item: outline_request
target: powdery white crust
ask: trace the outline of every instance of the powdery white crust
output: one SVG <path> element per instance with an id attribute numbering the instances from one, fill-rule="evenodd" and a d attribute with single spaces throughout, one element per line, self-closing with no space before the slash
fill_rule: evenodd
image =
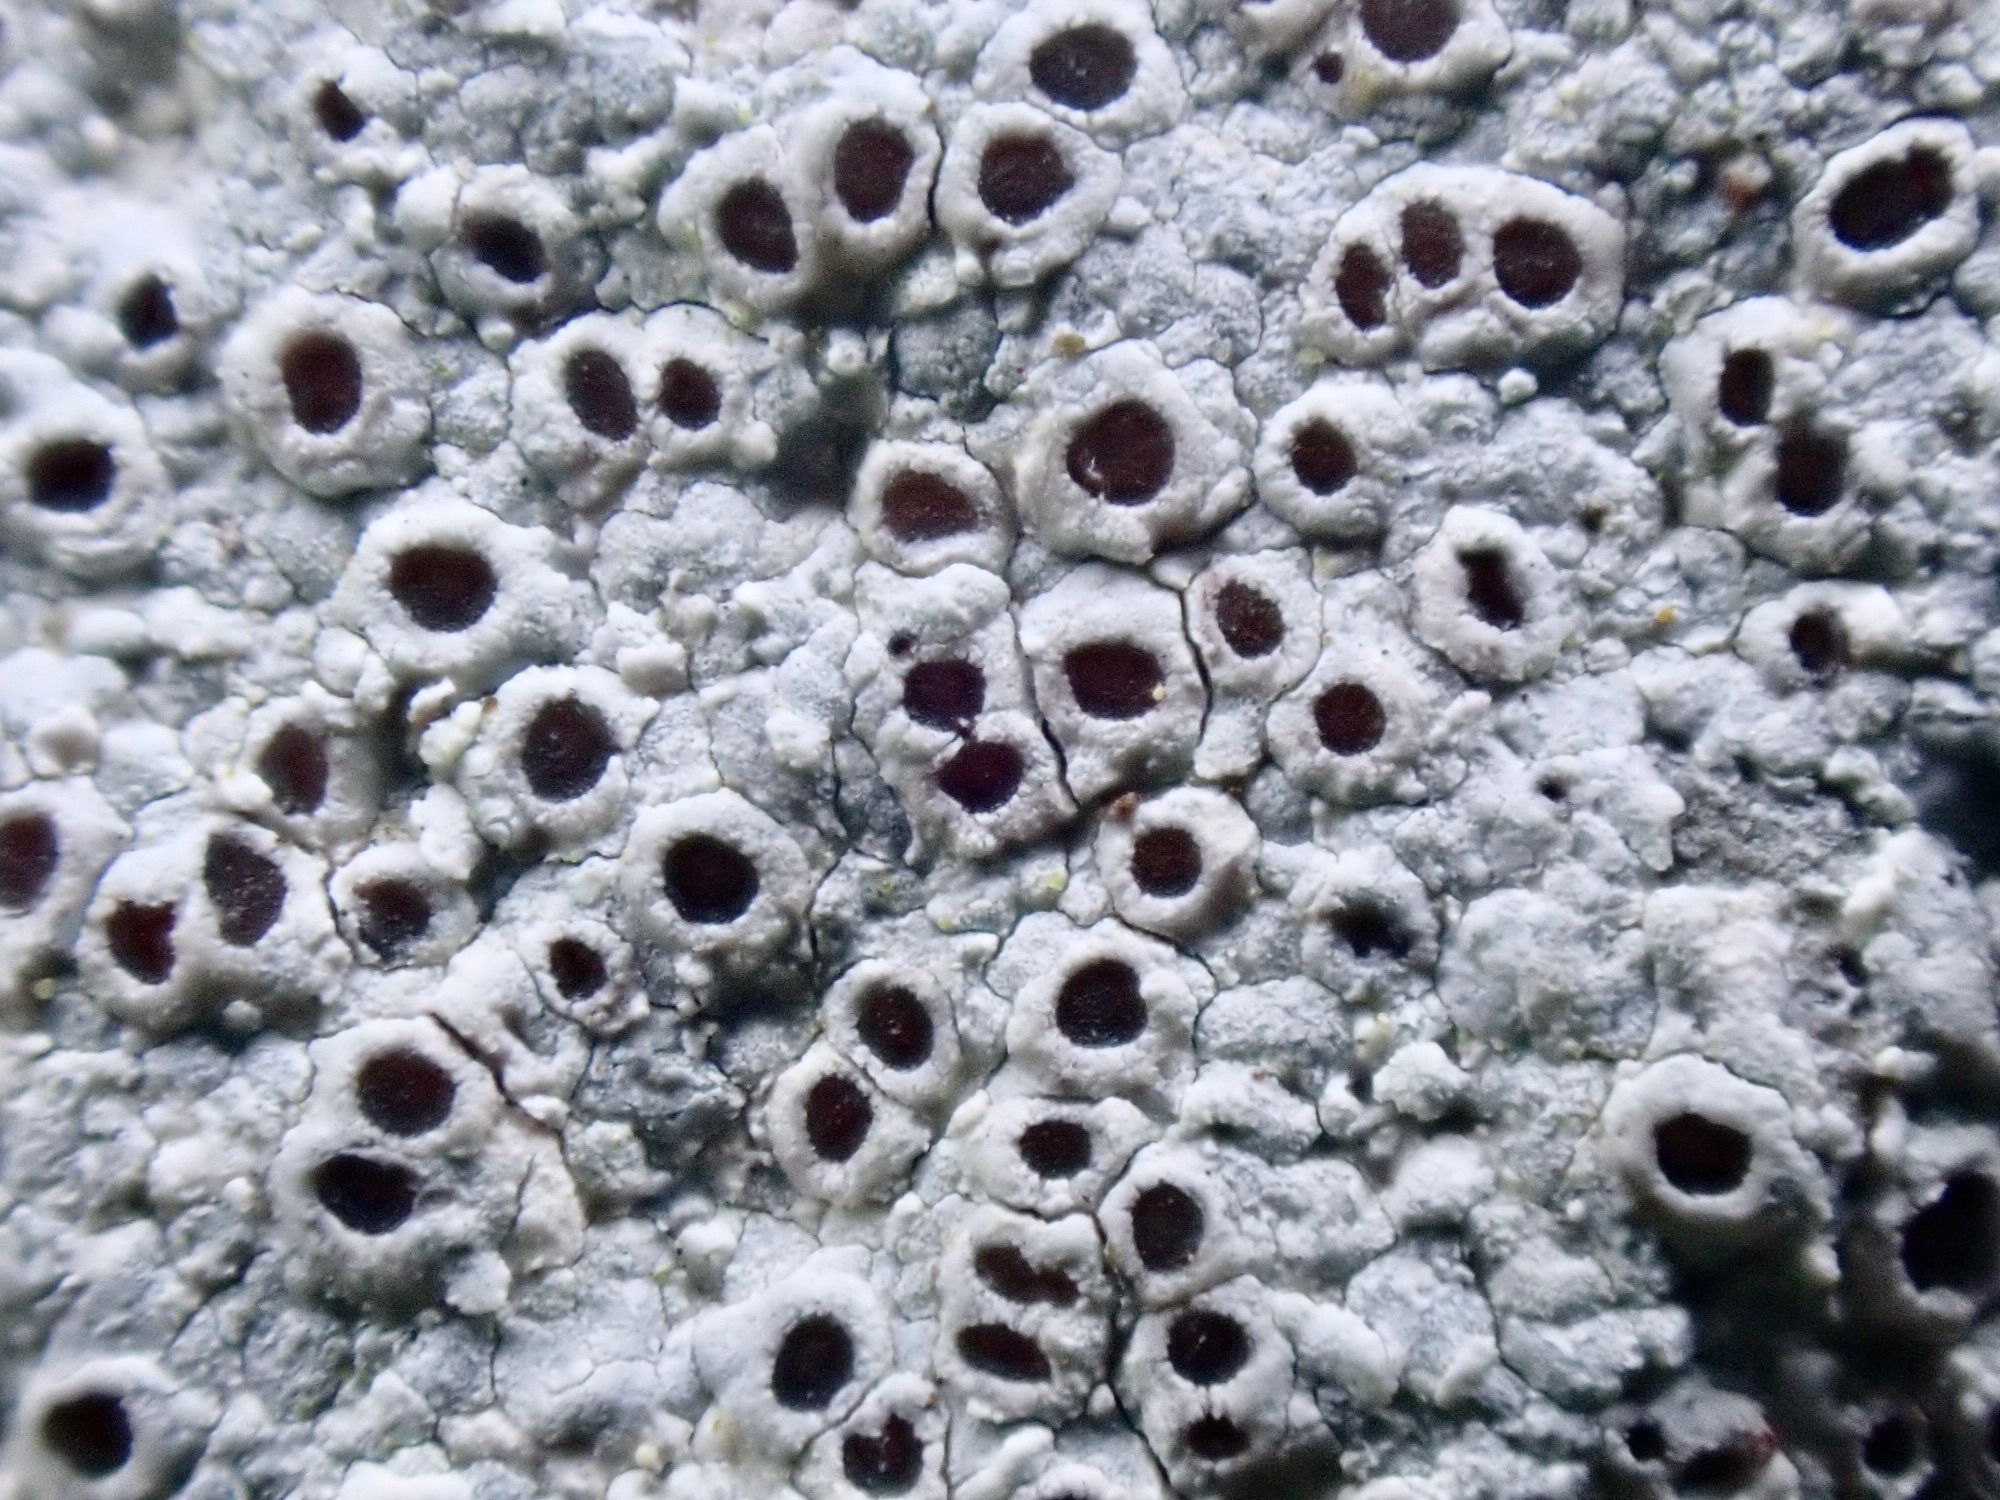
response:
<path id="1" fill-rule="evenodd" d="M 272 1166 L 272 1192 L 293 1259 L 288 1271 L 309 1291 L 353 1301 L 409 1305 L 436 1295 L 468 1312 L 489 1311 L 505 1301 L 514 1270 L 535 1270 L 573 1260 L 579 1250 L 582 1216 L 548 1139 L 509 1115 L 491 1077 L 433 1021 L 369 1021 L 314 1044 L 314 1093 Z M 370 1079 L 367 1066 L 383 1056 L 449 1081 L 441 1096 L 400 1092 Z"/>
<path id="2" fill-rule="evenodd" d="M 1119 1370 L 1120 1394 L 1138 1408 L 1142 1430 L 1182 1484 L 1213 1482 L 1213 1475 L 1238 1472 L 1270 1459 L 1285 1448 L 1294 1376 L 1292 1350 L 1268 1312 L 1268 1292 L 1252 1277 L 1240 1277 L 1173 1308 L 1145 1312 L 1136 1323 Z"/>
<path id="3" fill-rule="evenodd" d="M 1094 1101 L 1019 1096 L 969 1108 L 971 1117 L 954 1123 L 954 1131 L 968 1134 L 969 1167 L 984 1190 L 997 1200 L 1047 1217 L 1093 1209 L 1134 1152 L 1150 1138 L 1152 1130 L 1146 1116 L 1128 1101 L 1113 1097 Z M 1051 1125 L 1063 1133 L 1061 1144 L 1070 1143 L 1072 1125 L 1084 1143 L 1080 1165 L 1064 1156 L 1057 1171 L 1043 1170 L 1028 1159 L 1037 1138 L 1027 1133 L 1039 1125 L 1046 1136 Z"/>
<path id="4" fill-rule="evenodd" d="M 171 393 L 197 378 L 211 339 L 235 312 L 231 288 L 216 283 L 203 259 L 199 241 L 181 215 L 134 204 L 108 214 L 95 223 L 77 226 L 76 254 L 89 269 L 88 289 L 78 304 L 50 311 L 46 346 L 68 362 L 134 396 Z M 161 301 L 171 308 L 171 316 L 161 316 Z"/>
<path id="5" fill-rule="evenodd" d="M 914 966 L 876 958 L 859 963 L 842 974 L 827 991 L 822 1002 L 828 1039 L 837 1049 L 863 1069 L 873 1083 L 890 1097 L 917 1107 L 933 1109 L 954 1096 L 965 1061 L 948 992 L 934 975 Z"/>
<path id="6" fill-rule="evenodd" d="M 643 352 L 648 367 L 634 386 L 642 420 L 649 426 L 656 462 L 671 467 L 694 467 L 725 457 L 738 465 L 753 466 L 770 461 L 776 444 L 769 427 L 753 414 L 750 386 L 761 365 L 754 343 L 733 329 L 721 313 L 705 305 L 677 303 L 658 309 L 646 319 Z M 708 382 L 713 385 L 713 414 L 709 411 Z M 696 372 L 691 378 L 682 361 Z"/>
<path id="7" fill-rule="evenodd" d="M 340 853 L 365 837 L 381 805 L 380 766 L 363 748 L 364 719 L 352 702 L 308 681 L 298 695 L 265 703 L 245 718 L 238 757 L 217 772 L 218 793 L 239 810 L 257 818 L 304 845 Z"/>
<path id="8" fill-rule="evenodd" d="M 123 846 L 130 832 L 86 778 L 33 783 L 0 796 L 0 827 L 17 839 L 33 839 L 40 858 L 8 889 L 6 905 L 0 908 L 0 988 L 14 997 L 43 976 L 44 965 L 72 948 L 85 908 L 104 868 Z"/>
<path id="9" fill-rule="evenodd" d="M 1944 1345 L 1963 1339 L 1992 1293 L 1990 1268 L 1975 1259 L 1959 1265 L 1943 1265 L 1921 1252 L 1931 1234 L 1961 1215 L 1976 1219 L 1984 1212 L 2000 1169 L 1983 1134 L 1957 1127 L 1928 1127 L 1899 1117 L 1886 1122 L 1900 1149 L 1894 1180 L 1852 1235 L 1850 1252 L 1869 1274 L 1866 1286 L 1856 1283 L 1857 1311 L 1876 1326 L 1899 1328 L 1928 1342 Z M 1920 1254 L 1906 1257 L 1902 1248 L 1914 1225 Z"/>
<path id="10" fill-rule="evenodd" d="M 1657 1062 L 1611 1091 L 1602 1122 L 1609 1159 L 1666 1221 L 1667 1233 L 1690 1239 L 1699 1249 L 1790 1232 L 1825 1212 L 1824 1187 L 1817 1167 L 1795 1141 L 1786 1103 L 1780 1094 L 1737 1078 L 1722 1067 L 1693 1056 L 1680 1055 Z M 1691 1118 L 1735 1133 L 1749 1144 L 1747 1164 L 1737 1169 L 1729 1162 L 1712 1174 L 1690 1172 L 1674 1149 L 1673 1125 Z"/>
<path id="11" fill-rule="evenodd" d="M 1040 721 L 1020 711 L 1000 710 L 985 715 L 973 737 L 937 749 L 921 761 L 887 763 L 883 772 L 913 825 L 911 856 L 921 861 L 940 844 L 956 855 L 976 860 L 1040 840 L 1074 819 L 1077 805 L 1062 779 L 1056 754 Z"/>
<path id="12" fill-rule="evenodd" d="M 801 1462 L 798 1484 L 801 1493 L 810 1497 L 848 1496 L 867 1491 L 870 1484 L 910 1482 L 904 1491 L 923 1500 L 938 1500 L 947 1493 L 944 1467 L 947 1424 L 935 1385 L 922 1377 L 899 1371 L 876 1384 L 839 1427 L 816 1439 Z M 901 1423 L 906 1425 L 912 1445 L 906 1447 Z M 909 1476 L 913 1446 L 915 1477 Z"/>
<path id="13" fill-rule="evenodd" d="M 878 1292 L 854 1271 L 850 1262 L 804 1266 L 756 1294 L 712 1311 L 693 1345 L 697 1370 L 718 1401 L 707 1420 L 727 1421 L 750 1432 L 776 1453 L 794 1453 L 850 1411 L 873 1383 L 891 1371 L 893 1354 L 888 1313 Z M 788 1403 L 773 1395 L 772 1370 L 788 1336 L 815 1318 L 839 1327 L 851 1345 L 847 1378 L 816 1360 L 804 1369 L 813 1386 L 811 1402 Z"/>
<path id="14" fill-rule="evenodd" d="M 510 942 L 551 1012 L 576 1022 L 591 1037 L 620 1036 L 645 1019 L 650 1005 L 635 953 L 610 924 L 592 910 L 612 886 L 616 868 L 610 861 L 596 860 L 568 873 L 555 890 L 527 879 L 518 884 L 503 906 L 519 908 L 522 921 L 508 933 Z"/>
<path id="15" fill-rule="evenodd" d="M 1833 395 L 1854 322 L 1840 309 L 1770 297 L 1741 302 L 1705 320 L 1662 355 L 1662 371 L 1697 468 L 1687 502 L 1690 521 L 1727 529 L 1756 549 L 1808 575 L 1851 566 L 1867 543 L 1871 492 L 1890 477 L 1871 474 L 1870 449 L 1879 447 L 1882 433 L 1857 430 Z"/>
<path id="16" fill-rule="evenodd" d="M 319 861 L 252 825 L 202 819 L 125 852 L 106 869 L 86 916 L 79 956 L 115 1014 L 155 1032 L 170 1032 L 238 1005 L 275 1015 L 316 1002 L 320 992 L 346 965 L 347 956 L 336 943 Z"/>
<path id="17" fill-rule="evenodd" d="M 1105 1200 L 1099 1214 L 1111 1264 L 1132 1281 L 1141 1305 L 1148 1308 L 1178 1302 L 1241 1273 L 1249 1256 L 1249 1246 L 1234 1223 L 1234 1206 L 1202 1150 L 1187 1145 L 1162 1143 L 1143 1147 Z M 1167 1221 L 1156 1245 L 1145 1227 L 1157 1220 Z"/>
<path id="18" fill-rule="evenodd" d="M 1192 580 L 1184 596 L 1187 628 L 1211 687 L 1209 706 L 1195 760 L 1196 774 L 1203 779 L 1225 780 L 1251 774 L 1263 759 L 1265 707 L 1271 699 L 1294 685 L 1316 662 L 1320 648 L 1320 602 L 1302 559 L 1289 551 L 1275 550 L 1223 555 Z"/>
<path id="19" fill-rule="evenodd" d="M 801 168 L 816 185 L 824 213 L 818 229 L 830 258 L 843 267 L 867 275 L 893 264 L 921 244 L 929 229 L 928 203 L 942 152 L 929 98 L 915 78 L 855 53 L 842 53 L 825 83 L 827 95 L 802 111 L 796 127 Z M 909 152 L 891 192 L 885 164 L 869 172 L 857 156 L 876 129 L 893 133 Z"/>
<path id="20" fill-rule="evenodd" d="M 1395 625 L 1382 619 L 1373 601 L 1350 595 L 1350 600 L 1324 601 L 1323 651 L 1309 675 L 1270 706 L 1264 731 L 1269 754 L 1303 788 L 1339 804 L 1365 804 L 1386 799 L 1416 803 L 1424 798 L 1435 777 L 1451 775 L 1451 768 L 1425 749 L 1458 718 L 1431 666 Z"/>
<path id="21" fill-rule="evenodd" d="M 361 1463 L 353 1466 L 338 1492 L 342 1500 L 467 1500 L 471 1493 L 469 1484 L 462 1476 L 446 1472 L 400 1473 L 379 1465 Z"/>
<path id="22" fill-rule="evenodd" d="M 1076 808 L 1045 730 L 1029 713 L 1033 700 L 1004 581 L 968 564 L 951 564 L 930 578 L 901 579 L 874 565 L 857 574 L 858 613 L 863 627 L 844 665 L 853 697 L 854 730 L 869 748 L 910 823 L 917 858 L 940 846 L 977 859 L 1041 837 L 1073 816 Z"/>
<path id="23" fill-rule="evenodd" d="M 334 871 L 329 890 L 342 927 L 362 962 L 387 967 L 439 964 L 470 940 L 478 926 L 478 914 L 461 881 L 437 865 L 419 844 L 385 843 L 365 848 Z"/>
<path id="24" fill-rule="evenodd" d="M 842 1205 L 888 1200 L 903 1189 L 913 1164 L 929 1143 L 930 1134 L 910 1111 L 882 1093 L 830 1046 L 821 1043 L 775 1080 L 765 1107 L 765 1127 L 772 1153 L 795 1188 L 806 1194 Z"/>
<path id="25" fill-rule="evenodd" d="M 1335 0 L 1245 0 L 1244 4 L 1233 6 L 1214 6 L 1239 27 L 1251 45 L 1261 53 L 1280 54 L 1303 42 L 1332 10 Z"/>
<path id="26" fill-rule="evenodd" d="M 989 1205 L 974 1210 L 957 1226 L 952 1250 L 940 1271 L 941 1298 L 937 1360 L 942 1381 L 995 1420 L 1058 1419 L 1080 1413 L 1106 1359 L 1109 1329 L 1102 1315 L 1113 1299 L 1095 1227 L 1087 1216 L 1073 1214 L 1050 1222 Z"/>
<path id="27" fill-rule="evenodd" d="M 1302 954 L 1310 975 L 1349 1001 L 1379 999 L 1405 985 L 1411 969 L 1421 973 L 1434 967 L 1438 954 L 1437 923 L 1428 895 L 1421 883 L 1386 850 L 1374 847 L 1350 850 L 1333 857 L 1318 854 L 1292 876 L 1289 895 L 1303 927 Z"/>

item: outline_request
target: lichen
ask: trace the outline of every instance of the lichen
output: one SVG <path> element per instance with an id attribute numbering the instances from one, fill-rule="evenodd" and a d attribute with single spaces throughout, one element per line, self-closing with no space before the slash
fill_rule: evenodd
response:
<path id="1" fill-rule="evenodd" d="M 2000 355 L 2000 8 L 1974 0 L 497 0 L 0 0 L 0 1500 L 1147 1500 L 1338 1495 L 1353 1500 L 1915 1499 L 2000 1491 Z"/>

